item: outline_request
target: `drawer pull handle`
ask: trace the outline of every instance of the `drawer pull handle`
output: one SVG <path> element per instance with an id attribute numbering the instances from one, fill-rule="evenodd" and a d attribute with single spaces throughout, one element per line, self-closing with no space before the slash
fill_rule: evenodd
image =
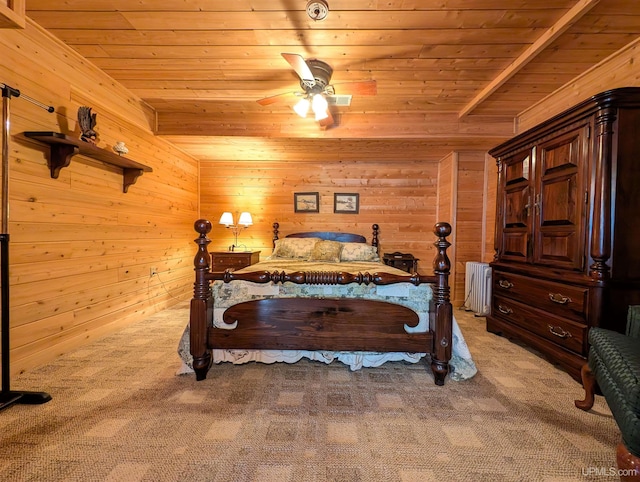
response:
<path id="1" fill-rule="evenodd" d="M 512 283 L 507 280 L 502 279 L 500 280 L 499 280 L 498 284 L 501 288 L 508 289 L 512 288 L 513 287 L 513 283 Z"/>
<path id="2" fill-rule="evenodd" d="M 548 324 L 549 332 L 555 336 L 559 337 L 564 339 L 572 337 L 571 333 L 565 330 L 558 326 L 549 325 Z"/>
<path id="3" fill-rule="evenodd" d="M 513 313 L 513 311 L 511 308 L 507 307 L 503 307 L 502 305 L 498 305 L 498 311 L 502 312 L 501 313 L 509 315 Z"/>
<path id="4" fill-rule="evenodd" d="M 549 298 L 552 302 L 565 305 L 572 302 L 571 298 L 570 298 L 559 293 L 549 293 Z"/>

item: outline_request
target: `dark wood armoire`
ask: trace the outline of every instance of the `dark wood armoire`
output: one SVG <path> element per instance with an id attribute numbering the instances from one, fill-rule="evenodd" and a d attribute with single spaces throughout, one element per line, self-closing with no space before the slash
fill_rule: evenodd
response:
<path id="1" fill-rule="evenodd" d="M 626 313 L 630 304 L 640 304 L 640 88 L 621 88 L 600 93 L 489 151 L 498 163 L 497 213 L 495 239 L 495 257 L 492 263 L 492 309 L 487 321 L 487 331 L 519 339 L 565 369 L 577 380 L 588 353 L 587 333 L 590 327 L 599 326 L 623 332 L 626 326 Z"/>

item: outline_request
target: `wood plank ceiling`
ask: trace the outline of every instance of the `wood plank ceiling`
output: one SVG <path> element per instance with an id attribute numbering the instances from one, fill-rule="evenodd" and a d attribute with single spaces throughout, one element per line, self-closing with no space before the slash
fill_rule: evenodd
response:
<path id="1" fill-rule="evenodd" d="M 513 117 L 640 36 L 640 1 L 620 0 L 328 0 L 329 14 L 323 21 L 312 20 L 306 13 L 307 0 L 64 0 L 27 0 L 27 15 L 142 98 L 158 112 L 157 132 L 199 159 L 259 160 L 266 155 L 280 159 L 321 158 L 344 159 L 370 158 L 438 160 L 453 149 L 487 149 L 513 135 Z M 281 55 L 283 51 L 323 60 L 334 68 L 331 82 L 340 95 L 340 83 L 376 80 L 376 96 L 354 95 L 350 107 L 333 107 L 336 125 L 322 130 L 312 118 L 302 119 L 292 112 L 292 98 L 264 106 L 255 101 L 285 92 L 301 92 L 298 77 Z"/>

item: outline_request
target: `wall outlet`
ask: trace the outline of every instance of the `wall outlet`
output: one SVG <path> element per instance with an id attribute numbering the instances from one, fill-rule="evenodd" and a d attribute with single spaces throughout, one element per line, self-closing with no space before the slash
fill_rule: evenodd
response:
<path id="1" fill-rule="evenodd" d="M 158 274 L 158 268 L 156 267 L 151 267 L 150 270 L 150 277 L 152 277 Z"/>

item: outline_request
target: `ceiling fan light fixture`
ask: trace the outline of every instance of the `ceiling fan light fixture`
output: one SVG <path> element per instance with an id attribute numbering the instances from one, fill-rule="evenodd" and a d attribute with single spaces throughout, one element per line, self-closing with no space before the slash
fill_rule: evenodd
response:
<path id="1" fill-rule="evenodd" d="M 293 106 L 293 110 L 301 117 L 304 118 L 307 116 L 310 106 L 310 101 L 306 98 L 302 98 Z"/>

